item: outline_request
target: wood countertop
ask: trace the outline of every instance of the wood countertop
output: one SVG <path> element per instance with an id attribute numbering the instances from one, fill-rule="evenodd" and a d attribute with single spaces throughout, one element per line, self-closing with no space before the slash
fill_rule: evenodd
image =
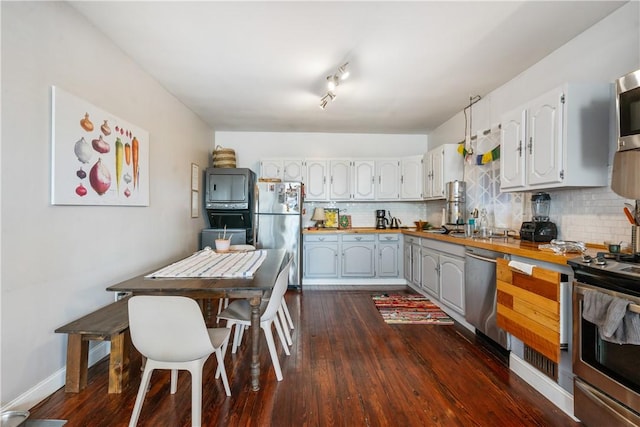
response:
<path id="1" fill-rule="evenodd" d="M 421 231 L 409 230 L 405 230 L 403 234 L 424 238 L 432 239 L 471 247 L 475 247 L 489 250 L 533 259 L 561 265 L 566 265 L 568 260 L 579 256 L 578 252 L 565 255 L 561 255 L 555 254 L 551 249 L 539 249 L 538 246 L 544 243 L 538 243 L 523 241 L 511 237 L 507 239 L 500 237 L 496 238 L 486 239 L 463 237 L 453 237 L 445 234 L 431 233 Z M 594 257 L 598 249 L 588 247 L 587 252 Z"/>
<path id="2" fill-rule="evenodd" d="M 527 242 L 512 238 L 505 239 L 500 237 L 496 238 L 486 239 L 459 237 L 454 237 L 444 234 L 432 233 L 421 231 L 417 231 L 412 228 L 388 229 L 377 229 L 374 227 L 355 227 L 347 229 L 321 228 L 304 228 L 302 234 L 380 234 L 399 233 L 416 237 L 432 239 L 465 246 L 481 248 L 494 251 L 561 265 L 566 265 L 568 260 L 580 255 L 576 253 L 572 253 L 565 255 L 558 255 L 549 249 L 539 249 L 538 246 L 542 243 Z M 589 247 L 587 253 L 594 256 L 598 250 L 602 250 L 602 248 L 594 247 Z"/>

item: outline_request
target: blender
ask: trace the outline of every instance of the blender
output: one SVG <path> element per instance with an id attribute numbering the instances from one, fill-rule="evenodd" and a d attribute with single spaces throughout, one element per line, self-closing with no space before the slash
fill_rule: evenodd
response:
<path id="1" fill-rule="evenodd" d="M 551 199 L 548 193 L 539 192 L 531 195 L 532 221 L 523 222 L 521 226 L 520 233 L 521 240 L 535 242 L 549 242 L 557 237 L 557 228 L 554 222 L 549 221 L 550 201 Z"/>

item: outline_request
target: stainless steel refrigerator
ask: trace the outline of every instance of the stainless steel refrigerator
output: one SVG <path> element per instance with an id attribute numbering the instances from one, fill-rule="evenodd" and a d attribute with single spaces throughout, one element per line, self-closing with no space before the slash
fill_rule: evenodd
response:
<path id="1" fill-rule="evenodd" d="M 255 230 L 256 228 L 255 246 L 259 249 L 283 248 L 294 258 L 289 275 L 289 287 L 301 288 L 301 231 L 302 219 L 301 215 L 302 209 L 302 184 L 298 182 L 258 182 L 256 185 Z"/>

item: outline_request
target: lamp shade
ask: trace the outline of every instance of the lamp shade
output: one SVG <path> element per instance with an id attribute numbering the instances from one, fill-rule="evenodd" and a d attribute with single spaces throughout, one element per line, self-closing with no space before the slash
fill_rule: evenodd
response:
<path id="1" fill-rule="evenodd" d="M 316 221 L 325 221 L 326 219 L 324 208 L 318 207 L 316 207 L 312 216 L 311 220 Z"/>

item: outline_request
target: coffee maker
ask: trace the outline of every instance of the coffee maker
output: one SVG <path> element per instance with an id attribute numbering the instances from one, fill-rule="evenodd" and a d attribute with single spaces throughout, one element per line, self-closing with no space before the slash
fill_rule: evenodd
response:
<path id="1" fill-rule="evenodd" d="M 376 210 L 376 224 L 375 228 L 378 229 L 387 229 L 386 224 L 390 223 L 389 222 L 388 218 L 386 218 L 386 210 Z"/>
<path id="2" fill-rule="evenodd" d="M 520 233 L 521 240 L 535 242 L 549 242 L 557 237 L 557 228 L 555 224 L 549 221 L 550 201 L 550 194 L 540 192 L 532 195 L 531 199 L 532 217 L 532 221 L 523 222 L 521 226 Z"/>

